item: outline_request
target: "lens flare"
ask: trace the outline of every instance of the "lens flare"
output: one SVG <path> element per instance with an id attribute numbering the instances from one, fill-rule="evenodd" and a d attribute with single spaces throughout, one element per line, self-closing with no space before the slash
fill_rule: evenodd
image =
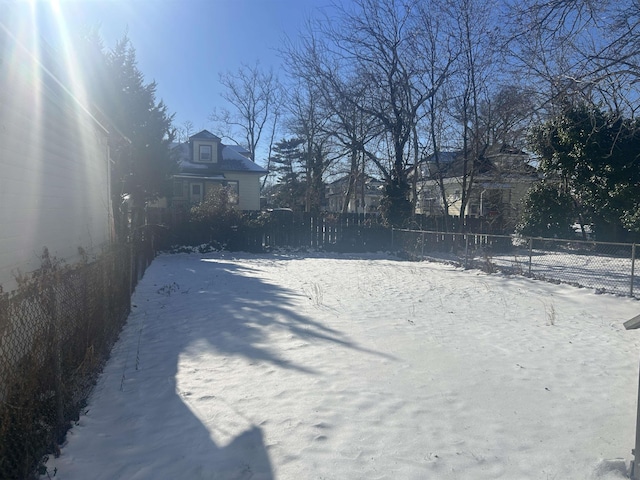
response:
<path id="1" fill-rule="evenodd" d="M 78 258 L 79 247 L 90 254 L 97 253 L 110 241 L 112 232 L 109 187 L 109 163 L 106 128 L 93 116 L 82 68 L 74 47 L 75 40 L 58 1 L 31 3 L 17 3 L 0 22 L 0 127 L 2 175 L 0 179 L 0 219 L 3 231 L 0 235 L 0 284 L 7 284 L 17 271 L 27 272 L 39 267 L 39 256 L 45 245 L 53 255 L 70 263 Z"/>

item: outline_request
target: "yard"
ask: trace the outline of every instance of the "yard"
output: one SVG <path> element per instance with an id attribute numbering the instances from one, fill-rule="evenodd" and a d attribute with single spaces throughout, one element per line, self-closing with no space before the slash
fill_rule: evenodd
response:
<path id="1" fill-rule="evenodd" d="M 640 331 L 625 331 L 621 323 L 640 313 L 638 300 L 514 276 L 492 275 L 429 262 L 406 262 L 384 255 L 211 254 L 160 255 L 135 290 L 133 311 L 83 415 L 69 433 L 60 457 L 48 460 L 48 475 L 60 480 L 109 479 L 475 479 L 624 479 L 634 443 Z"/>

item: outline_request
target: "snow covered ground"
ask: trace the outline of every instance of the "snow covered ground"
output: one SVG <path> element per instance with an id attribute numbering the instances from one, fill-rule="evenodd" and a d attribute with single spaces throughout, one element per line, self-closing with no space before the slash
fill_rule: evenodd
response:
<path id="1" fill-rule="evenodd" d="M 529 273 L 535 277 L 550 280 L 554 280 L 622 295 L 633 294 L 640 297 L 640 280 L 636 272 L 633 276 L 634 280 L 634 288 L 631 292 L 631 280 L 634 269 L 630 258 L 601 255 L 579 254 L 574 254 L 540 250 L 534 250 L 531 259 L 531 266 L 529 270 L 529 257 L 527 251 L 512 255 L 497 255 L 490 260 L 496 265 L 511 268 L 524 274 Z"/>
<path id="2" fill-rule="evenodd" d="M 48 460 L 49 475 L 61 480 L 110 479 L 510 479 L 624 479 L 634 443 L 640 331 L 625 331 L 621 323 L 640 313 L 639 301 L 515 276 L 494 275 L 428 262 L 410 263 L 379 255 L 356 256 L 216 254 L 161 255 L 154 261 L 134 294 L 134 309 L 79 423 L 69 433 L 60 458 Z"/>

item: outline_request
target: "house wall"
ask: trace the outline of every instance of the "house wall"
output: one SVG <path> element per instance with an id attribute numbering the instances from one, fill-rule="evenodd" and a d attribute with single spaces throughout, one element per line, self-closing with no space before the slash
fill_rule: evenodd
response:
<path id="1" fill-rule="evenodd" d="M 113 227 L 110 194 L 110 170 L 106 130 L 27 55 L 16 46 L 11 62 L 0 60 L 0 284 L 6 292 L 16 287 L 15 273 L 28 273 L 40 267 L 43 248 L 47 247 L 51 255 L 70 264 L 80 259 L 79 246 L 93 257 L 112 241 Z"/>
<path id="2" fill-rule="evenodd" d="M 480 196 L 482 191 L 486 190 L 483 196 L 484 209 L 486 214 L 492 199 L 499 195 L 503 208 L 503 213 L 509 220 L 516 221 L 519 215 L 521 201 L 529 189 L 537 180 L 530 177 L 522 177 L 518 178 L 497 180 L 478 178 L 471 191 L 465 214 L 476 217 L 480 215 Z M 449 203 L 449 215 L 460 216 L 462 186 L 459 178 L 444 179 L 445 192 Z M 441 208 L 442 202 L 436 181 L 428 181 L 423 184 L 427 196 L 435 198 L 434 205 L 430 208 L 435 211 Z M 424 204 L 417 213 L 429 213 L 428 205 Z"/>
<path id="3" fill-rule="evenodd" d="M 227 181 L 238 181 L 238 203 L 236 207 L 241 210 L 260 210 L 260 176 L 253 174 L 246 174 L 239 172 L 226 172 L 224 175 Z M 184 179 L 175 181 L 174 180 L 173 203 L 175 205 L 190 203 L 189 195 L 191 183 L 198 183 L 203 184 L 205 193 L 209 193 L 212 189 L 221 184 L 221 181 L 193 180 Z M 163 205 L 159 203 L 153 205 L 162 207 Z"/>
<path id="4" fill-rule="evenodd" d="M 193 162 L 200 163 L 199 157 L 200 145 L 207 145 L 211 146 L 212 152 L 212 159 L 211 163 L 218 163 L 218 143 L 210 140 L 198 139 L 193 139 L 193 153 L 192 151 L 193 158 Z"/>
<path id="5" fill-rule="evenodd" d="M 376 180 L 371 182 L 367 181 L 365 188 L 364 201 L 364 205 L 361 204 L 362 198 L 362 182 L 358 181 L 355 186 L 355 190 L 350 197 L 346 213 L 377 213 L 379 208 L 381 197 L 382 199 L 382 183 Z M 326 199 L 327 211 L 334 213 L 342 213 L 346 194 L 348 187 L 348 176 L 343 179 L 334 182 L 328 185 L 326 193 Z"/>
<path id="6" fill-rule="evenodd" d="M 230 181 L 238 181 L 239 189 L 239 203 L 237 208 L 241 210 L 260 210 L 260 176 L 253 174 L 247 174 L 239 172 L 227 172 L 225 175 L 226 179 Z"/>
<path id="7" fill-rule="evenodd" d="M 365 203 L 364 207 L 360 204 L 361 200 L 361 196 L 359 193 L 356 198 L 350 198 L 346 214 L 347 213 L 373 213 L 377 212 L 380 202 L 380 195 L 365 194 Z M 342 213 L 344 201 L 344 194 L 336 195 L 334 194 L 329 197 L 328 202 L 328 211 L 335 213 Z M 366 212 L 364 210 L 366 207 Z"/>

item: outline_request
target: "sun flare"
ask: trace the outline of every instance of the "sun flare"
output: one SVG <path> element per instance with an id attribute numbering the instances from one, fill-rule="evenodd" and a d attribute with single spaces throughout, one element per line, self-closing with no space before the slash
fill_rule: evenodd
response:
<path id="1" fill-rule="evenodd" d="M 105 139 L 106 130 L 93 114 L 95 109 L 87 93 L 85 74 L 77 54 L 78 35 L 69 25 L 59 1 L 37 2 L 33 0 L 27 3 L 16 3 L 0 21 L 0 107 L 0 126 L 2 130 L 3 154 L 2 162 L 7 164 L 0 182 L 0 210 L 2 218 L 9 219 L 6 229 L 10 232 L 1 252 L 5 272 L 35 267 L 44 246 L 56 246 L 51 253 L 71 261 L 77 256 L 78 247 L 90 251 L 103 245 L 103 231 L 109 228 L 96 212 L 105 211 L 110 215 L 108 147 Z M 22 205 L 16 214 L 17 204 Z"/>

